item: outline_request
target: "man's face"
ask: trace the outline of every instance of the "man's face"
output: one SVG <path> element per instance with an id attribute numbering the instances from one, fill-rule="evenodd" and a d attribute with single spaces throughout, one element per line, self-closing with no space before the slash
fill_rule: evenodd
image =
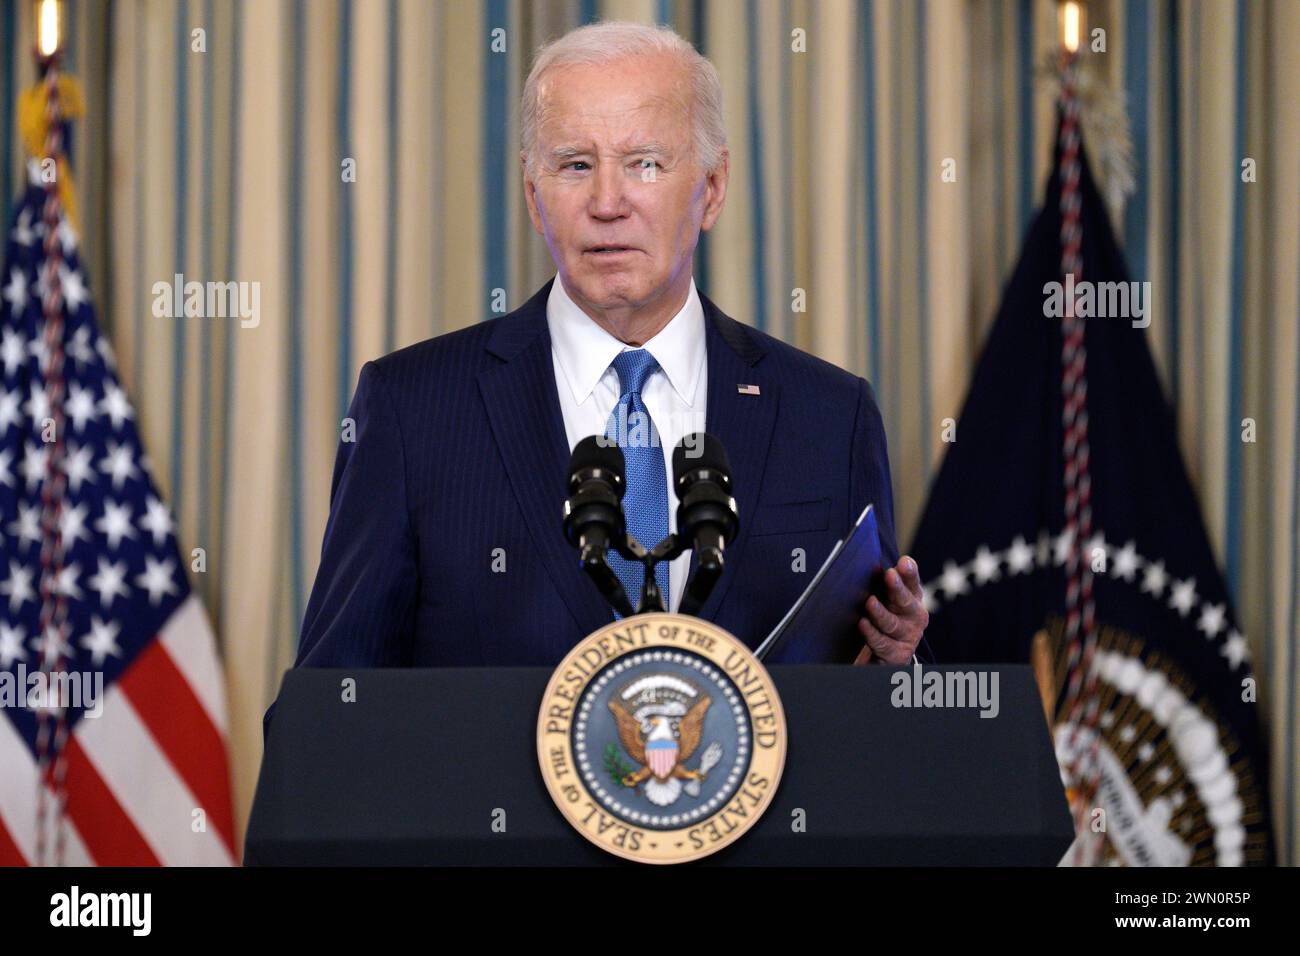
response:
<path id="1" fill-rule="evenodd" d="M 679 59 L 658 55 L 632 57 L 597 66 L 563 66 L 546 72 L 539 90 L 543 113 L 538 132 L 538 166 L 533 181 L 525 177 L 525 192 L 532 224 L 545 239 L 568 293 L 588 310 L 638 311 L 685 293 L 691 272 L 691 260 L 701 229 L 710 229 L 719 216 L 726 190 L 727 163 L 708 176 L 694 154 L 691 128 L 689 82 Z"/>

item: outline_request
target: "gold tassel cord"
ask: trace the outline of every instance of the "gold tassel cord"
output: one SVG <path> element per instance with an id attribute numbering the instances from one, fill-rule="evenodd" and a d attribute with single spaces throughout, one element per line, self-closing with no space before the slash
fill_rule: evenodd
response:
<path id="1" fill-rule="evenodd" d="M 44 83 L 39 83 L 22 92 L 17 100 L 18 126 L 25 152 L 33 158 L 42 159 L 48 132 L 47 101 L 47 90 Z M 85 112 L 84 100 L 80 86 L 73 77 L 61 73 L 57 80 L 60 112 L 63 121 L 80 118 Z M 65 153 L 55 157 L 55 169 L 60 201 L 73 228 L 79 228 L 71 170 Z"/>

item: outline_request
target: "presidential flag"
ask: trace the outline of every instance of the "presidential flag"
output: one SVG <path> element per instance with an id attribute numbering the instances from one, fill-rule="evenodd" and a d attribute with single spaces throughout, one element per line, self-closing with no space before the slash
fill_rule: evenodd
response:
<path id="1" fill-rule="evenodd" d="M 1025 662 L 1034 658 L 1041 672 L 1064 783 L 1076 821 L 1077 840 L 1063 865 L 1238 865 L 1271 863 L 1266 772 L 1248 642 L 1238 625 L 1180 455 L 1175 424 L 1148 347 L 1141 296 L 1150 290 L 1130 281 L 1066 102 L 1052 178 L 1002 302 L 911 549 L 925 574 L 929 642 L 941 662 Z"/>
<path id="2" fill-rule="evenodd" d="M 206 614 L 189 586 L 171 515 L 152 479 L 133 410 L 116 374 L 113 353 L 98 330 L 74 230 L 49 175 L 50 166 L 32 160 L 27 189 L 9 220 L 0 275 L 0 842 L 0 865 L 225 865 L 236 858 L 226 747 L 227 725 L 222 676 Z M 49 135 L 57 150 L 59 117 L 52 103 Z"/>

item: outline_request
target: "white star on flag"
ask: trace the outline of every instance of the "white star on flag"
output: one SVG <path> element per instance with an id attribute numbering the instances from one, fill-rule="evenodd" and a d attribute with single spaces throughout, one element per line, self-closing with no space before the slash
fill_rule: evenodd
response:
<path id="1" fill-rule="evenodd" d="M 151 496 L 146 501 L 147 514 L 140 521 L 140 526 L 151 533 L 155 546 L 161 546 L 174 527 L 169 511 L 164 503 L 155 497 Z"/>
<path id="2" fill-rule="evenodd" d="M 129 589 L 125 582 L 127 567 L 124 562 L 111 562 L 101 555 L 98 558 L 98 571 L 86 581 L 89 588 L 99 593 L 101 603 L 106 609 L 110 608 L 114 597 L 128 597 Z"/>
<path id="3" fill-rule="evenodd" d="M 89 447 L 79 446 L 69 443 L 64 462 L 64 468 L 70 488 L 75 493 L 80 491 L 81 485 L 86 482 L 94 485 L 93 449 Z"/>
<path id="4" fill-rule="evenodd" d="M 1121 550 L 1114 555 L 1111 570 L 1111 575 L 1129 582 L 1133 581 L 1141 560 L 1137 554 L 1134 540 L 1129 540 Z"/>
<path id="5" fill-rule="evenodd" d="M 88 515 L 88 507 L 84 502 L 74 505 L 65 505 L 59 516 L 59 527 L 65 551 L 70 551 L 80 539 L 90 540 L 90 536 L 85 527 L 85 522 Z"/>
<path id="6" fill-rule="evenodd" d="M 1206 634 L 1207 638 L 1214 638 L 1225 626 L 1226 604 L 1220 604 L 1212 606 L 1207 603 L 1202 606 L 1201 614 L 1196 627 Z"/>
<path id="7" fill-rule="evenodd" d="M 55 587 L 57 592 L 75 600 L 80 600 L 83 595 L 77 585 L 77 578 L 80 573 L 80 565 L 75 563 L 63 567 L 57 575 Z"/>
<path id="8" fill-rule="evenodd" d="M 1168 575 L 1165 570 L 1163 560 L 1147 564 L 1141 590 L 1156 597 L 1160 597 L 1168 581 Z"/>
<path id="9" fill-rule="evenodd" d="M 26 359 L 27 352 L 26 344 L 22 336 L 12 328 L 5 328 L 0 336 L 0 361 L 4 364 L 5 376 L 13 376 Z"/>
<path id="10" fill-rule="evenodd" d="M 22 419 L 20 411 L 20 404 L 21 394 L 18 390 L 0 392 L 0 434 L 4 433 L 11 426 L 19 423 Z"/>
<path id="11" fill-rule="evenodd" d="M 159 561 L 151 556 L 145 555 L 146 571 L 137 577 L 135 583 L 140 587 L 149 592 L 150 603 L 156 605 L 160 602 L 163 596 L 177 593 L 176 585 L 172 577 L 174 564 L 170 559 Z"/>
<path id="12" fill-rule="evenodd" d="M 953 562 L 947 561 L 940 577 L 941 586 L 949 600 L 953 597 L 967 592 L 969 588 L 966 579 L 966 572 Z"/>
<path id="13" fill-rule="evenodd" d="M 97 417 L 96 403 L 91 390 L 83 388 L 74 382 L 70 384 L 68 398 L 64 405 L 64 413 L 66 417 L 71 419 L 75 430 L 79 433 L 85 429 L 87 421 Z"/>
<path id="14" fill-rule="evenodd" d="M 37 301 L 41 304 L 43 309 L 47 306 L 51 291 L 51 287 L 49 281 L 46 268 L 41 268 L 36 275 L 36 280 L 34 288 Z"/>
<path id="15" fill-rule="evenodd" d="M 1022 536 L 1017 535 L 1006 552 L 1006 558 L 1008 569 L 1012 575 L 1027 573 L 1032 569 L 1034 561 L 1034 551 L 1028 545 Z"/>
<path id="16" fill-rule="evenodd" d="M 110 499 L 105 499 L 104 510 L 104 516 L 95 523 L 95 528 L 106 536 L 110 550 L 117 550 L 124 538 L 137 538 L 132 522 L 131 508 L 129 504 L 119 504 Z"/>
<path id="17" fill-rule="evenodd" d="M 25 443 L 25 456 L 21 467 L 28 491 L 32 491 L 40 484 L 46 472 L 48 450 L 44 445 L 38 446 L 29 441 Z"/>
<path id="18" fill-rule="evenodd" d="M 1190 578 L 1185 581 L 1178 581 L 1174 584 L 1168 606 L 1177 610 L 1185 618 L 1196 602 L 1195 581 Z"/>
<path id="19" fill-rule="evenodd" d="M 28 402 L 24 406 L 32 420 L 33 428 L 41 431 L 45 419 L 52 417 L 47 393 L 43 386 L 33 384 Z"/>
<path id="20" fill-rule="evenodd" d="M 77 331 L 67 346 L 67 354 L 73 358 L 80 370 L 81 366 L 86 365 L 94 361 L 95 353 L 90 344 L 90 328 L 86 325 L 82 325 Z"/>
<path id="21" fill-rule="evenodd" d="M 23 209 L 19 215 L 15 227 L 11 232 L 11 236 L 17 244 L 24 246 L 29 246 L 35 238 L 35 234 L 31 228 L 30 216 L 27 209 Z"/>
<path id="22" fill-rule="evenodd" d="M 1227 659 L 1232 669 L 1236 670 L 1241 664 L 1249 659 L 1249 646 L 1245 638 L 1240 632 L 1233 629 L 1220 651 L 1220 655 Z"/>
<path id="23" fill-rule="evenodd" d="M 60 241 L 64 256 L 69 255 L 76 250 L 78 243 L 78 235 L 68 219 L 64 218 L 60 222 L 55 233 Z"/>
<path id="24" fill-rule="evenodd" d="M 106 367 L 111 371 L 116 370 L 116 362 L 113 350 L 107 339 L 101 336 L 95 341 L 95 348 L 103 360 Z"/>
<path id="25" fill-rule="evenodd" d="M 127 445 L 121 445 L 111 440 L 107 442 L 108 453 L 100 463 L 100 470 L 105 473 L 111 475 L 114 489 L 118 490 L 126 480 L 139 474 L 134 461 L 131 448 Z"/>
<path id="26" fill-rule="evenodd" d="M 18 507 L 18 518 L 8 525 L 6 530 L 17 539 L 39 544 L 41 539 L 39 510 L 34 506 L 27 506 L 20 503 Z"/>
<path id="27" fill-rule="evenodd" d="M 9 281 L 0 294 L 8 302 L 14 315 L 21 315 L 29 300 L 26 278 L 18 268 L 12 268 Z"/>
<path id="28" fill-rule="evenodd" d="M 1073 544 L 1075 534 L 1073 530 L 1066 528 L 1054 540 L 1054 562 L 1058 565 L 1065 565 L 1068 561 Z"/>
<path id="29" fill-rule="evenodd" d="M 0 622 L 0 668 L 9 668 L 16 660 L 24 662 L 27 658 L 27 653 L 23 646 L 24 633 L 22 627 L 10 627 Z"/>
<path id="30" fill-rule="evenodd" d="M 999 560 L 986 546 L 982 545 L 978 549 L 972 563 L 973 571 L 977 584 L 982 584 L 996 580 L 1000 577 Z"/>
<path id="31" fill-rule="evenodd" d="M 134 413 L 124 392 L 113 383 L 105 383 L 105 396 L 100 402 L 100 407 L 109 417 L 115 430 L 121 429 L 123 422 L 134 418 Z"/>
<path id="32" fill-rule="evenodd" d="M 28 342 L 27 349 L 30 355 L 37 359 L 39 368 L 42 374 L 48 373 L 49 363 L 49 354 L 47 345 L 42 337 L 38 336 Z"/>
<path id="33" fill-rule="evenodd" d="M 69 314 L 73 315 L 88 300 L 88 291 L 85 286 L 81 273 L 61 266 L 59 271 L 61 292 Z"/>
<path id="34" fill-rule="evenodd" d="M 80 639 L 81 646 L 90 652 L 95 666 L 102 667 L 104 660 L 110 655 L 117 657 L 121 657 L 121 649 L 115 641 L 120 631 L 120 625 L 113 621 L 105 622 L 96 615 L 92 615 L 91 622 L 91 632 Z"/>
<path id="35" fill-rule="evenodd" d="M 8 595 L 10 611 L 16 611 L 26 600 L 34 600 L 36 595 L 32 586 L 33 572 L 28 569 L 21 563 L 11 559 L 9 563 L 9 577 L 4 583 L 0 583 L 0 594 Z"/>

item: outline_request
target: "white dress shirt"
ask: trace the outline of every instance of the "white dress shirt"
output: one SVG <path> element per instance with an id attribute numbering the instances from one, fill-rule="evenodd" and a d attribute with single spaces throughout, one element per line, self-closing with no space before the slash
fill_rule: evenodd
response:
<path id="1" fill-rule="evenodd" d="M 620 395 L 618 374 L 610 365 L 620 351 L 637 348 L 623 343 L 598 325 L 569 297 L 558 274 L 547 299 L 547 314 L 558 395 L 570 452 L 584 437 L 603 434 Z M 685 435 L 704 430 L 707 399 L 707 370 L 704 313 L 693 279 L 684 306 L 660 332 L 642 346 L 652 354 L 660 366 L 648 376 L 640 394 L 658 433 L 665 460 L 669 532 L 675 532 L 678 500 L 672 484 L 672 451 Z M 687 550 L 669 563 L 668 611 L 675 612 L 681 604 L 692 551 Z M 650 549 L 659 542 L 640 542 Z M 634 606 L 640 595 L 628 595 Z"/>

